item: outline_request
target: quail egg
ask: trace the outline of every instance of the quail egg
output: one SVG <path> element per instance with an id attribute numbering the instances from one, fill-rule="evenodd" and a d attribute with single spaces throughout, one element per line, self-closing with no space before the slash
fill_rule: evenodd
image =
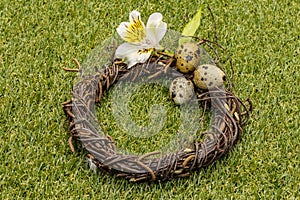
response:
<path id="1" fill-rule="evenodd" d="M 214 65 L 210 64 L 202 64 L 204 65 L 197 66 L 195 72 L 194 70 L 194 74 L 193 81 L 198 88 L 206 90 L 209 89 L 211 89 L 215 87 L 222 86 L 225 80 L 226 80 L 226 76 L 224 72 L 221 69 Z"/>
<path id="2" fill-rule="evenodd" d="M 192 81 L 189 80 L 184 77 L 179 77 L 175 79 L 174 79 L 171 84 L 169 89 L 171 98 L 172 98 L 175 103 L 175 104 L 179 105 L 184 104 L 190 101 L 192 98 L 194 94 L 194 87 Z"/>
<path id="3" fill-rule="evenodd" d="M 195 66 L 196 66 L 200 59 L 200 48 L 198 44 L 194 42 L 188 42 L 181 44 L 177 49 L 175 53 L 176 65 L 177 68 L 180 72 L 185 73 L 193 72 L 195 70 Z"/>

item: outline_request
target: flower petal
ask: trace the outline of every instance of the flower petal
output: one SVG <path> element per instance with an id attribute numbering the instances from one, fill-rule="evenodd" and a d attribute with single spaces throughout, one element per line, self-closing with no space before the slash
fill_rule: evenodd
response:
<path id="1" fill-rule="evenodd" d="M 153 23 L 158 23 L 162 21 L 162 17 L 163 18 L 161 13 L 156 12 L 156 13 L 151 14 L 148 19 L 147 24 L 147 25 Z"/>
<path id="2" fill-rule="evenodd" d="M 125 55 L 135 52 L 137 52 L 140 48 L 139 46 L 129 43 L 124 43 L 120 45 L 119 45 L 117 49 L 116 48 L 115 57 L 118 58 L 123 58 L 127 56 Z"/>
<path id="3" fill-rule="evenodd" d="M 162 14 L 160 13 L 154 13 L 152 14 L 151 14 L 147 22 L 146 28 L 147 38 L 154 46 L 154 47 L 159 46 L 158 44 L 159 42 L 164 36 L 167 30 L 167 25 L 166 23 L 162 21 Z"/>
<path id="4" fill-rule="evenodd" d="M 117 29 L 116 29 L 118 33 L 121 37 L 121 38 L 125 40 L 126 37 L 128 33 L 127 30 L 130 25 L 130 23 L 128 22 L 122 22 L 118 27 Z"/>
<path id="5" fill-rule="evenodd" d="M 136 64 L 139 63 L 143 63 L 149 58 L 151 54 L 151 50 L 141 50 L 141 46 L 132 44 L 130 43 L 122 43 L 117 49 L 115 55 L 116 58 L 119 58 L 124 59 L 128 66 L 128 68 L 130 68 Z"/>
<path id="6" fill-rule="evenodd" d="M 140 12 L 139 12 L 135 10 L 134 10 L 130 13 L 129 17 L 130 23 L 133 23 L 138 20 L 141 21 L 141 16 Z"/>
<path id="7" fill-rule="evenodd" d="M 118 26 L 117 31 L 119 35 L 120 35 L 122 39 L 128 42 L 137 44 L 143 41 L 143 40 L 146 36 L 146 32 L 144 23 L 141 20 L 140 13 L 137 11 L 132 11 L 130 14 L 129 18 L 130 22 L 123 22 Z"/>
<path id="8" fill-rule="evenodd" d="M 128 66 L 128 69 L 135 65 L 135 64 L 140 63 L 145 63 L 149 57 L 150 57 L 151 53 L 150 51 L 145 51 L 147 52 L 135 52 L 127 55 L 127 60 L 126 62 Z"/>

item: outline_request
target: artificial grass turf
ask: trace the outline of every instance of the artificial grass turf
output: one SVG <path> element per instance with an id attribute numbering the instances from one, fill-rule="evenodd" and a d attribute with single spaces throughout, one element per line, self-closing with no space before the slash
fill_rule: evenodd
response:
<path id="1" fill-rule="evenodd" d="M 75 67 L 71 58 L 75 57 L 82 62 L 90 51 L 111 35 L 121 21 L 127 21 L 129 12 L 134 9 L 141 11 L 144 22 L 152 12 L 160 11 L 171 29 L 180 31 L 197 11 L 198 1 L 170 1 L 162 3 L 133 1 L 129 3 L 125 1 L 78 2 L 68 1 L 45 2 L 41 1 L 0 1 L 0 67 L 0 138 L 0 190 L 2 199 L 32 198 L 39 199 L 111 199 L 150 199 L 185 198 L 204 199 L 208 198 L 219 199 L 233 198 L 244 199 L 276 198 L 295 199 L 299 198 L 300 187 L 299 150 L 299 125 L 300 41 L 298 16 L 300 12 L 300 5 L 298 1 L 236 1 L 228 2 L 210 1 L 209 3 L 215 15 L 219 33 L 219 40 L 231 56 L 235 73 L 234 92 L 243 99 L 250 97 L 255 105 L 250 120 L 244 129 L 242 139 L 225 158 L 217 162 L 212 166 L 194 173 L 190 177 L 165 183 L 149 184 L 135 184 L 101 173 L 93 174 L 84 162 L 84 154 L 71 154 L 67 143 L 68 129 L 64 114 L 61 108 L 61 103 L 70 98 L 70 91 L 76 75 L 63 72 L 62 67 Z M 196 33 L 201 37 L 211 38 L 213 26 L 207 10 L 203 16 L 201 29 Z"/>

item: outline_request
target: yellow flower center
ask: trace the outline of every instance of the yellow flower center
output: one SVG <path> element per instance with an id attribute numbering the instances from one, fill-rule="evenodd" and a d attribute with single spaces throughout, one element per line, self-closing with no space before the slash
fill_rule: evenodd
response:
<path id="1" fill-rule="evenodd" d="M 124 39 L 126 41 L 130 43 L 138 43 L 142 41 L 146 36 L 146 31 L 142 22 L 140 19 L 135 19 L 134 18 L 133 23 L 130 23 L 126 30 L 127 34 Z"/>

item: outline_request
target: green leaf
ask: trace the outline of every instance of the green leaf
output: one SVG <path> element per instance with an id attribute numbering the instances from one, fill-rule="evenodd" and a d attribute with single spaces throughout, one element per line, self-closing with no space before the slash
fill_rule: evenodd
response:
<path id="1" fill-rule="evenodd" d="M 194 36 L 195 33 L 200 25 L 200 21 L 203 7 L 203 5 L 201 5 L 198 11 L 194 16 L 191 21 L 189 21 L 186 25 L 183 30 L 182 35 L 187 36 Z"/>

